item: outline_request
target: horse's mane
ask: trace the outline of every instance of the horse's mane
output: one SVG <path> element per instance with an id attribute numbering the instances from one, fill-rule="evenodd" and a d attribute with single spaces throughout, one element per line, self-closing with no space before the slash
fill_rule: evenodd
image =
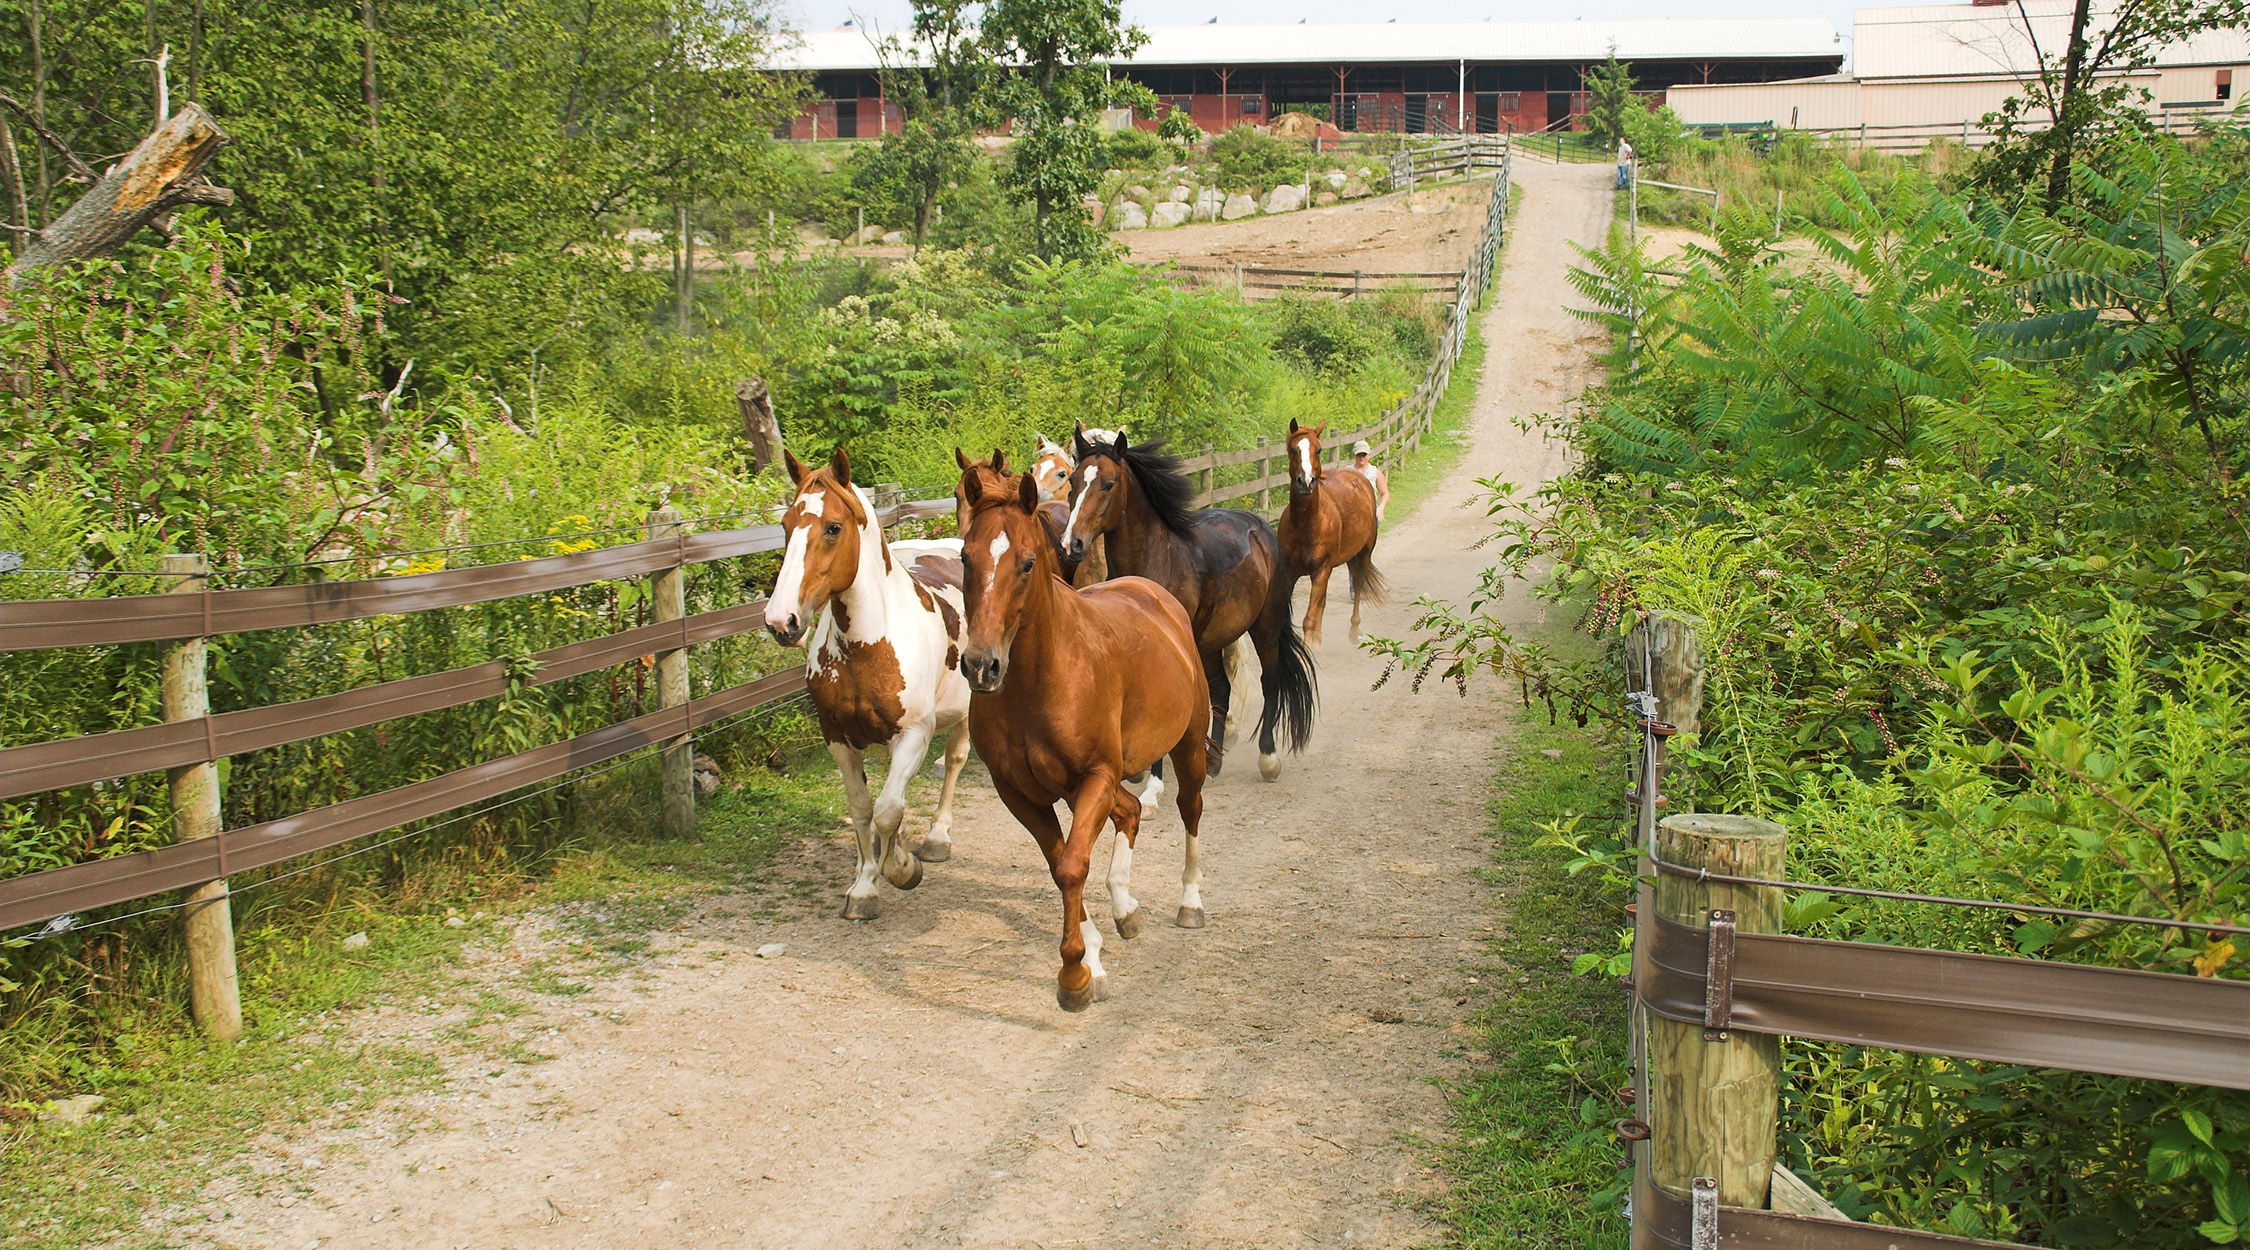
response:
<path id="1" fill-rule="evenodd" d="M 1164 450 L 1169 440 L 1158 438 L 1141 444 L 1128 446 L 1123 456 L 1124 463 L 1131 472 L 1142 493 L 1166 529 L 1182 537 L 1192 536 L 1194 485 L 1182 470 L 1181 461 Z M 1115 455 L 1113 447 L 1099 448 L 1100 454 Z"/>

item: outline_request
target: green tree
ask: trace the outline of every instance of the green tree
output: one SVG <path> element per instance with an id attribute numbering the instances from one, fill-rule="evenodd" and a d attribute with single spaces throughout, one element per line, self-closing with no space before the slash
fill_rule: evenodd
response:
<path id="1" fill-rule="evenodd" d="M 1002 185 L 1018 202 L 1034 206 L 1033 249 L 1047 260 L 1089 256 L 1099 252 L 1102 240 L 1081 200 L 1098 186 L 1101 137 L 1098 123 L 1103 107 L 1123 104 L 1151 114 L 1157 108 L 1153 94 L 1134 82 L 1108 80 L 1106 62 L 1129 55 L 1147 40 L 1144 31 L 1123 25 L 1118 0 L 994 0 L 981 23 L 984 50 L 996 63 L 1019 67 L 988 94 L 986 108 L 997 118 L 1010 119 L 1016 138 Z"/>
<path id="2" fill-rule="evenodd" d="M 1634 78 L 1629 64 L 1618 61 L 1613 51 L 1605 62 L 1588 70 L 1585 75 L 1585 86 L 1590 96 L 1586 125 L 1588 134 L 1604 147 L 1612 147 L 1627 134 L 1627 119 L 1630 111 L 1640 107 L 1633 94 Z"/>

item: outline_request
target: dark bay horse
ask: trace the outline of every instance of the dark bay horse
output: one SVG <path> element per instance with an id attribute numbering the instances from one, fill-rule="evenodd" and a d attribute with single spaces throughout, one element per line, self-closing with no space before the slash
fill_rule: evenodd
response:
<path id="1" fill-rule="evenodd" d="M 1078 554 L 1099 538 L 1107 544 L 1110 573 L 1146 577 L 1167 589 L 1189 613 L 1209 683 L 1213 715 L 1211 772 L 1219 773 L 1230 700 L 1230 677 L 1220 654 L 1238 638 L 1248 636 L 1261 662 L 1264 705 L 1259 728 L 1260 772 L 1269 781 L 1278 776 L 1277 727 L 1295 753 L 1310 739 L 1316 695 L 1310 656 L 1289 619 L 1289 578 L 1274 530 L 1253 512 L 1230 509 L 1189 510 L 1195 489 L 1160 439 L 1134 446 L 1122 430 L 1105 443 L 1079 429 L 1063 547 Z"/>
<path id="2" fill-rule="evenodd" d="M 971 687 L 969 732 L 1003 802 L 1039 844 L 1065 903 L 1057 1002 L 1067 1011 L 1081 1011 L 1106 993 L 1098 929 L 1087 917 L 1083 894 L 1095 841 L 1108 820 L 1117 824 L 1109 875 L 1113 919 L 1121 939 L 1140 933 L 1143 918 L 1129 891 L 1131 852 L 1143 806 L 1122 780 L 1169 756 L 1176 770 L 1177 804 L 1188 835 L 1177 924 L 1195 929 L 1203 924 L 1197 853 L 1209 716 L 1201 661 L 1186 611 L 1165 590 L 1149 580 L 1126 576 L 1079 591 L 1062 582 L 1054 552 L 1037 518 L 1038 486 L 1029 474 L 990 485 L 982 475 L 968 474 L 961 491 L 971 513 L 964 533 L 966 612 L 959 668 Z M 1073 814 L 1067 838 L 1053 810 L 1057 800 L 1068 800 Z"/>
<path id="3" fill-rule="evenodd" d="M 1370 479 L 1358 472 L 1327 473 L 1320 461 L 1319 436 L 1326 427 L 1301 427 L 1292 419 L 1286 444 L 1290 479 L 1290 499 L 1278 526 L 1281 549 L 1291 568 L 1291 588 L 1297 576 L 1311 577 L 1303 634 L 1308 647 L 1320 647 L 1329 579 L 1337 565 L 1349 568 L 1352 594 L 1351 637 L 1355 643 L 1360 637 L 1362 600 L 1379 604 L 1387 600 L 1387 585 L 1371 561 L 1380 526 L 1376 493 Z"/>

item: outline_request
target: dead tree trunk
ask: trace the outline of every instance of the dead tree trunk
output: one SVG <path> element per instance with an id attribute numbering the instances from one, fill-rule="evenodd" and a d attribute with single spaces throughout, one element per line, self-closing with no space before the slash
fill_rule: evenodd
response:
<path id="1" fill-rule="evenodd" d="M 139 231 L 187 204 L 232 205 L 234 192 L 202 181 L 202 170 L 230 139 L 203 108 L 191 102 L 168 118 L 47 227 L 28 239 L 4 274 L 8 287 L 18 286 L 31 271 L 61 262 L 109 256 Z"/>
<path id="2" fill-rule="evenodd" d="M 736 392 L 745 434 L 752 447 L 752 476 L 782 458 L 783 442 L 767 384 L 763 378 L 748 378 L 737 384 Z"/>

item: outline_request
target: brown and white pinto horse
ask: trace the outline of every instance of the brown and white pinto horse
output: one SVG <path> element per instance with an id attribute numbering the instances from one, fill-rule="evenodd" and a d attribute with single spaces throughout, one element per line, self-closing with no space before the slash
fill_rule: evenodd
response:
<path id="1" fill-rule="evenodd" d="M 1362 601 L 1379 604 L 1387 600 L 1387 585 L 1371 561 L 1380 526 L 1376 493 L 1369 479 L 1358 471 L 1328 474 L 1320 461 L 1319 436 L 1326 426 L 1301 427 L 1292 419 L 1286 444 L 1290 479 L 1290 500 L 1279 521 L 1278 532 L 1282 553 L 1291 568 L 1290 586 L 1299 575 L 1312 578 L 1303 630 L 1307 646 L 1319 648 L 1329 580 L 1335 566 L 1345 565 L 1350 571 L 1352 596 L 1351 637 L 1355 643 L 1360 637 Z"/>
<path id="2" fill-rule="evenodd" d="M 783 568 L 765 612 L 768 629 L 782 645 L 808 645 L 807 684 L 824 737 L 843 774 L 858 850 L 858 869 L 841 914 L 847 919 L 872 920 L 880 913 L 877 871 L 899 889 L 914 889 L 922 879 L 922 863 L 949 860 L 953 798 L 969 747 L 966 727 L 970 690 L 957 669 L 964 608 L 957 540 L 887 543 L 870 498 L 850 481 L 850 460 L 839 447 L 828 465 L 811 471 L 785 451 L 786 466 L 798 490 L 782 521 L 787 540 Z M 945 773 L 935 817 L 920 847 L 910 855 L 900 834 L 909 784 L 939 734 L 948 734 Z M 889 746 L 888 771 L 881 794 L 870 798 L 863 751 L 878 742 Z"/>
<path id="3" fill-rule="evenodd" d="M 1083 893 L 1096 839 L 1106 821 L 1118 825 L 1108 874 L 1113 920 L 1120 938 L 1137 936 L 1143 921 L 1129 888 L 1132 847 L 1143 805 L 1121 782 L 1169 755 L 1176 772 L 1178 805 L 1187 833 L 1181 904 L 1174 923 L 1194 929 L 1203 925 L 1197 852 L 1209 711 L 1199 652 L 1184 608 L 1155 582 L 1129 576 L 1077 591 L 1061 581 L 1056 557 L 1037 518 L 1038 484 L 1027 474 L 995 487 L 976 474 L 964 478 L 963 493 L 972 512 L 964 536 L 967 619 L 959 664 L 972 689 L 970 733 L 1003 802 L 1039 844 L 1063 897 L 1064 909 L 1057 1001 L 1067 1011 L 1080 1011 L 1107 994 L 1099 930 L 1087 916 Z M 1073 818 L 1066 837 L 1053 810 L 1057 800 L 1069 801 Z"/>
<path id="4" fill-rule="evenodd" d="M 1276 729 L 1282 729 L 1292 751 L 1301 750 L 1310 737 L 1316 695 L 1310 658 L 1289 619 L 1290 579 L 1273 529 L 1253 512 L 1231 509 L 1190 510 L 1195 489 L 1161 439 L 1133 446 L 1124 432 L 1080 430 L 1076 437 L 1076 467 L 1070 479 L 1070 509 L 1063 536 L 1064 552 L 1076 555 L 1098 541 L 1107 544 L 1113 572 L 1150 578 L 1170 592 L 1189 613 L 1210 686 L 1214 746 L 1222 752 L 1237 665 L 1240 640 L 1248 639 L 1260 658 L 1265 703 L 1259 727 L 1259 771 L 1269 781 L 1279 776 Z M 1209 771 L 1218 774 L 1223 756 L 1215 753 Z"/>

